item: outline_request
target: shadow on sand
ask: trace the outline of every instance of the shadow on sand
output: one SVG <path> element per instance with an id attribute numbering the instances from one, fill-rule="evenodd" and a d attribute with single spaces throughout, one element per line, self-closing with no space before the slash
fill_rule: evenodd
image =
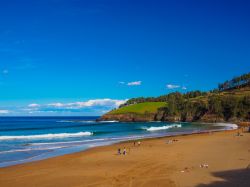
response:
<path id="1" fill-rule="evenodd" d="M 213 176 L 217 177 L 222 179 L 224 181 L 219 181 L 208 184 L 200 184 L 196 186 L 199 187 L 250 187 L 250 163 L 249 165 L 246 169 L 234 170 L 219 172 L 212 173 Z"/>

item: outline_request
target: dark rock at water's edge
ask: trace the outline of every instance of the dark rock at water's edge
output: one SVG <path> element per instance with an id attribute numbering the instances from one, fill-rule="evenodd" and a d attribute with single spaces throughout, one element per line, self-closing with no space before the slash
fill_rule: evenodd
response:
<path id="1" fill-rule="evenodd" d="M 187 116 L 185 119 L 181 116 L 175 115 L 177 116 L 168 116 L 161 112 L 160 112 L 153 114 L 154 113 L 148 114 L 137 114 L 133 113 L 121 114 L 106 114 L 100 117 L 97 121 L 110 121 L 129 122 L 149 122 L 154 121 L 173 122 L 202 122 L 211 123 L 226 122 L 241 123 L 243 120 L 235 118 L 229 119 L 231 120 L 226 120 L 221 117 L 214 114 L 211 114 L 207 113 L 202 116 L 198 119 L 195 119 L 195 118 L 191 116 Z"/>
<path id="2" fill-rule="evenodd" d="M 106 114 L 102 116 L 102 117 L 97 120 L 100 121 L 112 121 L 129 122 L 142 122 L 155 121 L 155 114 L 138 114 L 132 113 L 128 113 L 126 114 Z"/>

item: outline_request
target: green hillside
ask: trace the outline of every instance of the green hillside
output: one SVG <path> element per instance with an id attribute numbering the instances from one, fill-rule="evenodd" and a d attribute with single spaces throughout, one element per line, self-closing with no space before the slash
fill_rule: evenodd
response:
<path id="1" fill-rule="evenodd" d="M 148 112 L 149 113 L 155 113 L 157 112 L 159 108 L 167 106 L 165 102 L 143 102 L 145 103 L 140 103 L 127 106 L 120 108 L 116 110 L 109 112 L 109 114 L 121 114 L 130 113 L 143 114 Z"/>

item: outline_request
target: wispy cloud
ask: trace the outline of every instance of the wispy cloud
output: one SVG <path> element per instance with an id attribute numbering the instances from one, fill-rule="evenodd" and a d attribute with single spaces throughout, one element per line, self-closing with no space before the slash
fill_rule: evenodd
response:
<path id="1" fill-rule="evenodd" d="M 29 104 L 28 107 L 35 108 L 40 107 L 40 105 L 35 103 L 31 103 L 33 104 Z"/>
<path id="2" fill-rule="evenodd" d="M 180 85 L 168 84 L 166 85 L 167 89 L 176 89 L 180 87 Z"/>
<path id="3" fill-rule="evenodd" d="M 142 83 L 142 81 L 135 81 L 133 82 L 128 82 L 127 85 L 130 86 L 140 86 Z"/>
<path id="4" fill-rule="evenodd" d="M 167 84 L 166 87 L 168 89 L 180 89 L 185 90 L 188 88 L 186 86 L 182 86 L 173 84 Z"/>
<path id="5" fill-rule="evenodd" d="M 140 86 L 142 83 L 142 81 L 137 81 L 129 82 L 119 81 L 118 84 L 128 86 Z"/>
<path id="6" fill-rule="evenodd" d="M 0 110 L 0 114 L 9 114 L 11 112 L 8 110 Z"/>

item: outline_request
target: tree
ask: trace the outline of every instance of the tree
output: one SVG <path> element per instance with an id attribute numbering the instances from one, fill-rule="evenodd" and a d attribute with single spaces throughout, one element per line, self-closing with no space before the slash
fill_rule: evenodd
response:
<path id="1" fill-rule="evenodd" d="M 209 97 L 208 100 L 208 109 L 210 113 L 215 114 L 221 117 L 223 116 L 222 102 L 220 97 L 215 95 L 213 95 Z"/>
<path id="2" fill-rule="evenodd" d="M 235 117 L 236 112 L 237 110 L 238 102 L 236 97 L 232 96 L 225 96 L 222 101 L 223 113 L 225 120 L 227 121 L 231 118 Z"/>

